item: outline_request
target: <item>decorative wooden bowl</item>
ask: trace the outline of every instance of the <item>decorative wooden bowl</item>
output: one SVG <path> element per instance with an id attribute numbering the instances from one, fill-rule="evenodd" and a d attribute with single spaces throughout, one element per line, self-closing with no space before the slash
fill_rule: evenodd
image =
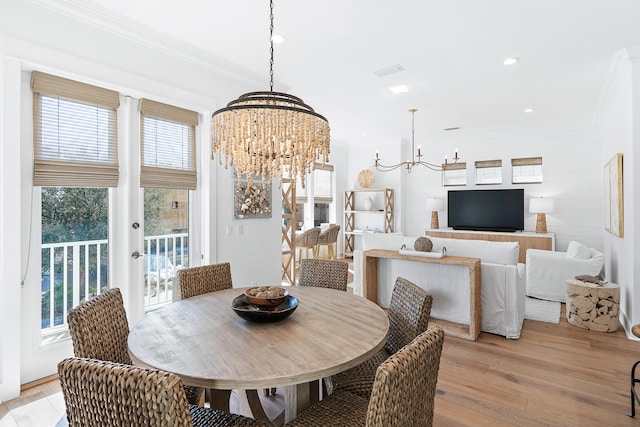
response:
<path id="1" fill-rule="evenodd" d="M 258 287 L 247 288 L 244 292 L 244 294 L 249 302 L 250 303 L 260 307 L 274 307 L 281 304 L 289 294 L 287 290 L 281 287 L 273 286 L 262 286 Z"/>

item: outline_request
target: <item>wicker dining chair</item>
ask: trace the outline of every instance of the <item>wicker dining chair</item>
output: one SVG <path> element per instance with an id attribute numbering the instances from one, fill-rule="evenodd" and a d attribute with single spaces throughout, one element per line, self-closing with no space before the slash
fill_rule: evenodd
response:
<path id="1" fill-rule="evenodd" d="M 118 363 L 132 365 L 132 361 L 129 355 L 127 342 L 129 333 L 129 328 L 120 288 L 113 288 L 94 298 L 83 302 L 69 311 L 67 317 L 67 322 L 73 345 L 75 357 L 96 359 Z M 190 403 L 199 404 L 203 402 L 204 394 L 204 389 L 197 387 L 185 386 L 185 392 Z"/>
<path id="2" fill-rule="evenodd" d="M 434 405 L 437 379 L 444 337 L 441 327 L 435 326 L 415 337 L 415 339 L 385 360 L 377 369 L 371 393 L 368 398 L 343 390 L 338 391 L 303 412 L 285 426 L 303 427 L 337 425 L 345 427 L 358 426 L 376 427 L 384 426 L 423 427 L 433 425 Z"/>
<path id="3" fill-rule="evenodd" d="M 392 293 L 392 297 L 388 312 L 389 322 L 389 335 L 384 347 L 370 359 L 355 367 L 325 379 L 329 393 L 339 390 L 346 390 L 367 398 L 371 392 L 377 368 L 382 362 L 402 348 L 427 329 L 433 298 L 426 291 L 408 280 L 398 276 Z"/>
<path id="4" fill-rule="evenodd" d="M 311 249 L 311 254 L 313 258 L 317 258 L 317 250 L 318 238 L 321 231 L 319 227 L 315 227 L 305 231 L 301 234 L 296 236 L 295 241 L 295 246 L 298 253 L 298 258 L 297 256 L 298 264 L 302 258 L 302 253 L 303 249 L 305 250 L 307 259 L 311 258 L 309 252 Z"/>
<path id="5" fill-rule="evenodd" d="M 186 299 L 195 296 L 211 292 L 233 288 L 230 263 L 220 263 L 217 264 L 193 267 L 182 269 L 178 271 L 178 299 Z"/>
<path id="6" fill-rule="evenodd" d="M 298 286 L 314 286 L 335 289 L 343 291 L 347 291 L 348 273 L 348 264 L 344 261 L 320 259 L 305 259 L 300 261 L 300 266 Z"/>
<path id="7" fill-rule="evenodd" d="M 107 361 L 87 358 L 68 358 L 58 363 L 58 372 L 66 409 L 68 425 L 72 427 L 133 426 L 165 427 L 182 426 L 266 426 L 266 423 L 249 418 L 221 411 L 188 404 L 180 378 L 174 374 L 166 372 Z"/>
<path id="8" fill-rule="evenodd" d="M 332 259 L 336 259 L 336 254 L 334 248 L 337 244 L 337 240 L 340 229 L 340 225 L 333 225 L 323 232 L 320 233 L 318 237 L 318 243 L 316 253 L 318 257 L 320 256 L 322 247 L 326 246 L 327 258 Z"/>

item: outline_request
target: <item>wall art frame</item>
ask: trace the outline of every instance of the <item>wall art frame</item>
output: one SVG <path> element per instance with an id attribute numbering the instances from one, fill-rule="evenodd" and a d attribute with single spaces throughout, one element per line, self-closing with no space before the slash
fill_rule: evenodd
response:
<path id="1" fill-rule="evenodd" d="M 617 153 L 611 160 L 604 165 L 604 226 L 606 231 L 619 237 L 624 237 L 624 220 L 623 211 L 624 207 L 623 186 L 623 157 L 622 153 Z"/>
<path id="2" fill-rule="evenodd" d="M 246 176 L 242 175 L 238 176 L 234 168 L 233 175 L 233 194 L 234 201 L 233 206 L 235 219 L 272 218 L 272 185 L 263 181 L 260 176 L 254 176 L 250 186 Z"/>

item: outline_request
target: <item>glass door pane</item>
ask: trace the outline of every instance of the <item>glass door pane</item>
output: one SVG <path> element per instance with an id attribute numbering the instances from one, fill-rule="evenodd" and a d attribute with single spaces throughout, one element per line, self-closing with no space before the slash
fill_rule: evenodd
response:
<path id="1" fill-rule="evenodd" d="M 109 190 L 105 188 L 82 188 L 42 187 L 41 220 L 42 224 L 41 261 L 41 333 L 44 342 L 51 341 L 67 334 L 67 324 L 66 319 L 68 311 L 83 301 L 109 290 L 109 243 L 108 239 L 109 221 Z"/>
<path id="2" fill-rule="evenodd" d="M 189 242 L 188 231 L 189 205 L 188 200 L 189 190 L 144 188 L 144 195 L 144 267 L 145 309 L 147 309 L 173 301 L 173 288 L 178 270 L 189 266 L 188 256 Z"/>

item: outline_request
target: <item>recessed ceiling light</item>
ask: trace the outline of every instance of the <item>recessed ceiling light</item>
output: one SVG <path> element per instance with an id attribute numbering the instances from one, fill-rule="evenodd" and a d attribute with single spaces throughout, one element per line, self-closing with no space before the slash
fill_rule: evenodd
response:
<path id="1" fill-rule="evenodd" d="M 512 65 L 517 63 L 520 59 L 521 58 L 514 57 L 510 57 L 503 60 L 502 64 L 505 65 Z"/>
<path id="2" fill-rule="evenodd" d="M 285 37 L 279 34 L 274 33 L 272 36 L 272 40 L 274 44 L 278 44 L 283 43 L 286 39 Z"/>
<path id="3" fill-rule="evenodd" d="M 393 86 L 388 88 L 390 89 L 393 94 L 397 94 L 404 93 L 408 92 L 408 87 L 405 85 L 402 85 L 398 86 Z"/>
<path id="4" fill-rule="evenodd" d="M 527 108 L 523 110 L 525 114 L 526 113 L 531 113 L 535 111 L 535 109 L 531 108 Z"/>

